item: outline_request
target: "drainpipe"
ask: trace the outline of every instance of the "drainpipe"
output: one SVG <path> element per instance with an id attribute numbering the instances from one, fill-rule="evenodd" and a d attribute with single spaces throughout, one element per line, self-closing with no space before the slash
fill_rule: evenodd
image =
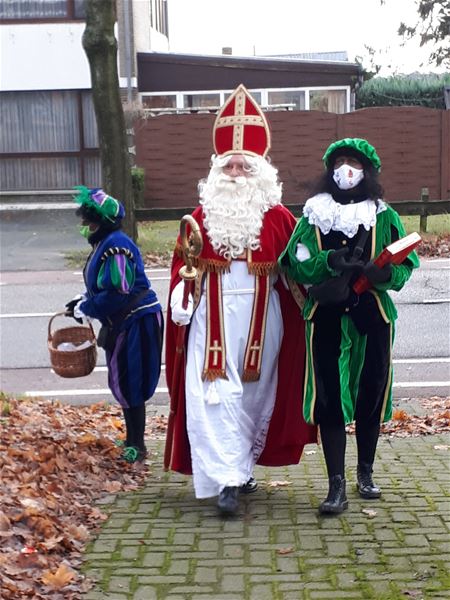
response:
<path id="1" fill-rule="evenodd" d="M 131 83 L 132 67 L 131 44 L 130 16 L 129 11 L 129 0 L 123 0 L 124 26 L 125 57 L 125 70 L 127 82 L 127 101 L 130 105 L 132 101 L 132 87 Z"/>

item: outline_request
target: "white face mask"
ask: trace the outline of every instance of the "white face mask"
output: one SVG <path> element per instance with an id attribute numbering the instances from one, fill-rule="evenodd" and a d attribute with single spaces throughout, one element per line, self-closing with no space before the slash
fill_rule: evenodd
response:
<path id="1" fill-rule="evenodd" d="M 334 170 L 333 178 L 339 189 L 343 190 L 347 190 L 351 189 L 355 187 L 361 182 L 364 177 L 364 173 L 363 169 L 357 169 L 346 164 L 344 164 L 338 168 Z"/>

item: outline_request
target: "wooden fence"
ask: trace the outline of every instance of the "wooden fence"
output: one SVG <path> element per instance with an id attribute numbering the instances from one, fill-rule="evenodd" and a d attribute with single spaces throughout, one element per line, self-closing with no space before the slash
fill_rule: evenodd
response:
<path id="1" fill-rule="evenodd" d="M 272 132 L 271 161 L 278 169 L 284 192 L 284 203 L 298 215 L 307 197 L 309 185 L 321 174 L 323 168 L 321 158 L 328 145 L 334 140 L 346 137 L 364 137 L 375 146 L 382 162 L 381 181 L 385 190 L 385 198 L 402 214 L 441 214 L 450 210 L 450 111 L 413 107 L 367 108 L 346 114 L 336 114 L 313 111 L 284 111 L 267 113 Z M 135 125 L 137 164 L 145 169 L 145 190 L 142 206 L 136 209 L 136 215 L 141 220 L 177 218 L 197 205 L 197 182 L 208 174 L 210 157 L 213 152 L 212 131 L 215 114 L 192 114 L 188 115 L 162 115 L 139 120 Z"/>

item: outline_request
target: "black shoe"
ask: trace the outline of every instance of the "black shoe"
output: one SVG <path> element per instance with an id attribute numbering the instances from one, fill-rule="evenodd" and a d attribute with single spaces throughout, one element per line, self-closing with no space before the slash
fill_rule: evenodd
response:
<path id="1" fill-rule="evenodd" d="M 258 488 L 258 484 L 256 480 L 252 477 L 247 481 L 247 483 L 239 487 L 239 492 L 243 494 L 250 494 L 256 492 Z"/>
<path id="2" fill-rule="evenodd" d="M 220 511 L 224 514 L 230 515 L 235 513 L 238 508 L 238 501 L 239 487 L 226 487 L 220 492 L 217 505 Z"/>
<path id="3" fill-rule="evenodd" d="M 348 503 L 346 495 L 346 482 L 342 475 L 333 475 L 329 480 L 329 490 L 327 498 L 319 505 L 319 514 L 337 514 L 341 513 L 348 508 Z"/>
<path id="4" fill-rule="evenodd" d="M 367 499 L 376 499 L 381 497 L 381 491 L 379 487 L 375 485 L 372 479 L 372 465 L 364 463 L 359 463 L 357 467 L 357 487 L 360 497 Z"/>

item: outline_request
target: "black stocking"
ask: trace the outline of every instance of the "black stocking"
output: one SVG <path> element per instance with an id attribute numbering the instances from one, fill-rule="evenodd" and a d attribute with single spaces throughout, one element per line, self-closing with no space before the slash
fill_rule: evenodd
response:
<path id="1" fill-rule="evenodd" d="M 346 438 L 346 433 L 344 424 L 336 424 L 320 423 L 320 431 L 323 449 L 329 478 L 335 475 L 340 475 L 345 478 L 345 460 Z"/>
<path id="2" fill-rule="evenodd" d="M 146 412 L 145 403 L 141 404 L 141 405 L 123 410 L 127 433 L 126 436 L 126 446 L 133 446 L 141 450 L 145 449 L 144 437 L 145 431 Z"/>
<path id="3" fill-rule="evenodd" d="M 372 424 L 362 423 L 357 420 L 356 423 L 356 436 L 358 455 L 358 463 L 363 464 L 372 465 L 374 461 L 375 455 L 380 429 L 380 423 L 378 422 Z"/>
<path id="4" fill-rule="evenodd" d="M 134 444 L 132 442 L 134 438 L 133 432 L 132 421 L 130 415 L 130 409 L 126 408 L 122 408 L 125 422 L 126 429 L 126 433 L 125 446 L 130 446 Z"/>

